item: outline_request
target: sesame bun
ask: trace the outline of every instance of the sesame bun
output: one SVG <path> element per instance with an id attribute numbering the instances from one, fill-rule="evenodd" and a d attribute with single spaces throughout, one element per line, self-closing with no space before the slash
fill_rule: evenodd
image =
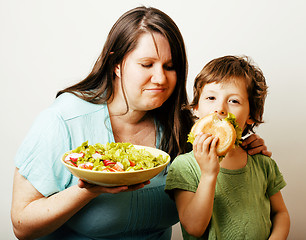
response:
<path id="1" fill-rule="evenodd" d="M 230 150 L 234 147 L 235 143 L 237 137 L 235 128 L 231 122 L 225 119 L 219 119 L 217 114 L 213 113 L 206 116 L 198 120 L 193 126 L 191 130 L 191 134 L 190 135 L 194 137 L 201 132 L 206 133 L 212 134 L 213 136 L 218 137 L 218 139 L 216 151 L 218 156 L 223 156 Z M 189 142 L 193 143 L 194 142 L 189 139 Z"/>

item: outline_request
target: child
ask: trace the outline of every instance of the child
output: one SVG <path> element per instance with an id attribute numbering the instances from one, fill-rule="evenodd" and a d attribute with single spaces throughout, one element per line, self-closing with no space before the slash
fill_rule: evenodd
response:
<path id="1" fill-rule="evenodd" d="M 216 149 L 218 139 L 210 135 L 201 133 L 196 136 L 193 145 L 193 151 L 179 156 L 175 159 L 170 167 L 166 183 L 166 192 L 175 199 L 180 219 L 184 239 L 250 239 L 254 240 L 269 239 L 287 239 L 290 225 L 289 215 L 280 191 L 286 184 L 275 162 L 269 157 L 260 154 L 249 156 L 242 147 L 236 147 L 229 151 L 219 165 Z M 237 122 L 243 131 L 243 137 L 262 121 L 264 103 L 267 92 L 266 82 L 261 70 L 256 67 L 245 57 L 226 56 L 211 61 L 203 69 L 195 80 L 194 89 L 194 99 L 191 105 L 196 116 L 200 118 L 215 111 L 220 118 L 225 118 L 228 113 L 233 113 L 236 117 Z"/>

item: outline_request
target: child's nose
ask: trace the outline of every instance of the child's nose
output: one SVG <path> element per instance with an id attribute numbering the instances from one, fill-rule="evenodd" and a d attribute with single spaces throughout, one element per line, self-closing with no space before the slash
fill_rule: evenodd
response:
<path id="1" fill-rule="evenodd" d="M 217 110 L 214 112 L 220 115 L 226 115 L 226 112 L 222 110 L 218 111 L 220 110 Z"/>
<path id="2" fill-rule="evenodd" d="M 224 105 L 223 104 L 219 104 L 221 105 L 218 105 L 215 111 L 215 113 L 216 113 L 221 116 L 223 116 L 227 115 L 227 111 Z"/>

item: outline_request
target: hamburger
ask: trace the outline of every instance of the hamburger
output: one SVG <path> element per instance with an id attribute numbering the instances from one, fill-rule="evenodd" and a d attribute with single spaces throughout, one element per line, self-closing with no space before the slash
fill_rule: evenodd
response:
<path id="1" fill-rule="evenodd" d="M 196 135 L 202 132 L 207 134 L 211 134 L 219 139 L 217 143 L 216 150 L 218 156 L 222 158 L 236 145 L 237 147 L 241 143 L 241 139 L 242 131 L 239 127 L 236 121 L 236 117 L 232 113 L 228 113 L 227 117 L 223 119 L 219 119 L 217 113 L 213 113 L 199 119 L 193 126 L 188 136 L 188 142 L 193 143 Z"/>

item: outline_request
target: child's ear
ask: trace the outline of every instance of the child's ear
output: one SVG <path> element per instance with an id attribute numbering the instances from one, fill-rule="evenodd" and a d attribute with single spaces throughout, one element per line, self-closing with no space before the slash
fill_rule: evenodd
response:
<path id="1" fill-rule="evenodd" d="M 249 116 L 246 122 L 248 125 L 251 125 L 255 123 L 255 121 Z"/>
<path id="2" fill-rule="evenodd" d="M 119 64 L 118 63 L 115 67 L 114 72 L 119 79 L 121 76 L 121 69 Z"/>
<path id="3" fill-rule="evenodd" d="M 193 108 L 193 112 L 195 116 L 199 118 L 198 106 L 196 106 Z"/>

